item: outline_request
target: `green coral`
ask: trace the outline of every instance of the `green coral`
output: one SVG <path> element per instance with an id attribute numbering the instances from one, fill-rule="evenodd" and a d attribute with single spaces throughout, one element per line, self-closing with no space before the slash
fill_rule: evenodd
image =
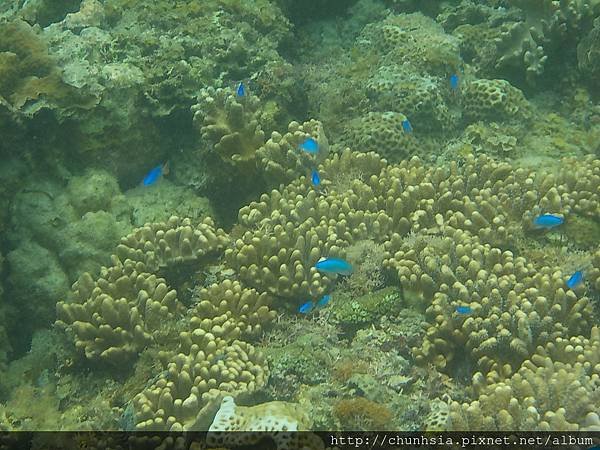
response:
<path id="1" fill-rule="evenodd" d="M 355 331 L 368 325 L 377 322 L 380 317 L 386 315 L 396 315 L 403 306 L 401 291 L 393 287 L 389 287 L 384 289 L 365 295 L 355 299 L 346 298 L 343 294 L 336 298 L 331 307 L 332 319 L 344 329 L 351 331 Z"/>

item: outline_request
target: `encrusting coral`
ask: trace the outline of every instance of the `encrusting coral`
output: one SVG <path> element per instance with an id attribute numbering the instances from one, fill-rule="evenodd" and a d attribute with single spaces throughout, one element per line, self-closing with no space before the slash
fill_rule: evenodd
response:
<path id="1" fill-rule="evenodd" d="M 321 450 L 325 448 L 321 439 L 311 433 L 291 433 L 297 431 L 307 431 L 311 429 L 312 421 L 300 405 L 279 401 L 264 403 L 249 407 L 237 406 L 232 396 L 225 396 L 222 401 L 221 405 L 209 429 L 207 436 L 207 444 L 215 446 L 243 446 L 254 445 L 261 441 L 267 436 L 271 438 L 277 450 L 291 450 L 300 448 L 310 450 Z M 245 433 L 234 433 L 241 431 Z"/>

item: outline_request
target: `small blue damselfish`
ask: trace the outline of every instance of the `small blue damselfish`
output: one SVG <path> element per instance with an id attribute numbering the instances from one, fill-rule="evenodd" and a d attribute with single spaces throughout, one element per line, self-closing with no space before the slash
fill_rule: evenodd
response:
<path id="1" fill-rule="evenodd" d="M 456 307 L 456 312 L 459 314 L 469 314 L 473 311 L 472 310 L 470 306 L 460 306 Z"/>
<path id="2" fill-rule="evenodd" d="M 246 88 L 243 82 L 240 82 L 236 90 L 236 95 L 239 97 L 244 97 L 246 94 Z"/>
<path id="3" fill-rule="evenodd" d="M 331 298 L 331 295 L 327 294 L 326 294 L 316 303 L 316 307 L 318 308 L 322 308 L 326 306 L 329 302 Z"/>
<path id="4" fill-rule="evenodd" d="M 168 174 L 168 161 L 167 163 L 157 166 L 150 170 L 144 178 L 142 182 L 143 186 L 150 186 L 154 184 L 164 175 Z"/>
<path id="5" fill-rule="evenodd" d="M 583 281 L 583 271 L 579 270 L 578 270 L 567 280 L 566 284 L 569 289 L 574 289 L 580 285 Z"/>
<path id="6" fill-rule="evenodd" d="M 413 132 L 413 128 L 409 120 L 407 119 L 406 119 L 402 121 L 402 125 L 404 132 L 408 133 L 412 133 Z"/>
<path id="7" fill-rule="evenodd" d="M 558 226 L 564 223 L 564 218 L 553 214 L 543 214 L 538 216 L 533 220 L 533 224 L 536 228 L 541 229 L 550 229 Z"/>
<path id="8" fill-rule="evenodd" d="M 459 90 L 458 89 L 460 80 L 458 75 L 456 74 L 452 74 L 450 77 L 449 82 L 450 80 L 450 86 L 453 91 Z"/>
<path id="9" fill-rule="evenodd" d="M 352 265 L 348 262 L 342 259 L 336 258 L 323 258 L 314 265 L 316 269 L 321 272 L 335 274 L 346 275 L 350 275 L 353 270 Z"/>
<path id="10" fill-rule="evenodd" d="M 299 146 L 300 149 L 306 152 L 311 154 L 315 154 L 319 152 L 319 147 L 318 143 L 315 139 L 311 137 L 307 137 Z"/>
<path id="11" fill-rule="evenodd" d="M 311 177 L 312 184 L 316 187 L 320 186 L 321 182 L 320 176 L 317 170 L 315 168 L 312 172 Z"/>
<path id="12" fill-rule="evenodd" d="M 312 301 L 308 301 L 304 303 L 299 307 L 298 311 L 303 314 L 307 314 L 313 310 L 314 305 Z"/>

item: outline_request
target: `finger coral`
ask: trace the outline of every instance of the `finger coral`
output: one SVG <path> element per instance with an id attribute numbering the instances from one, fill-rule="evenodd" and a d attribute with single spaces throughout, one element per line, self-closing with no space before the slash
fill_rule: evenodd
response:
<path id="1" fill-rule="evenodd" d="M 182 333 L 180 353 L 174 354 L 166 353 L 162 355 L 165 369 L 159 376 L 158 380 L 134 398 L 134 405 L 136 412 L 136 430 L 175 431 L 198 431 L 207 429 L 214 411 L 214 407 L 225 393 L 232 395 L 251 393 L 265 384 L 268 376 L 268 372 L 263 356 L 248 343 L 236 340 L 230 343 L 211 334 L 198 329 L 193 332 Z"/>
<path id="2" fill-rule="evenodd" d="M 242 336 L 246 338 L 260 336 L 264 327 L 275 318 L 276 313 L 268 308 L 272 299 L 265 293 L 260 294 L 254 289 L 243 288 L 238 281 L 225 280 L 221 283 L 200 290 L 194 298 L 196 304 L 191 313 L 190 325 L 194 328 L 200 328 L 219 337 L 226 337 L 230 339 L 236 339 Z"/>
<path id="3" fill-rule="evenodd" d="M 525 361 L 517 372 L 508 379 L 487 384 L 481 387 L 477 400 L 470 403 L 452 402 L 450 409 L 450 428 L 457 430 L 545 430 L 596 431 L 600 429 L 600 419 L 597 413 L 597 406 L 599 399 L 600 374 L 597 355 L 600 335 L 598 328 L 594 327 L 591 332 L 591 338 L 574 337 L 567 339 L 560 338 L 544 347 L 540 347 L 530 360 Z"/>
<path id="4" fill-rule="evenodd" d="M 164 279 L 137 270 L 135 263 L 127 260 L 124 264 L 114 258 L 114 266 L 107 268 L 103 268 L 99 277 L 96 281 L 86 272 L 74 285 L 74 302 L 57 302 L 57 325 L 70 330 L 74 335 L 76 347 L 82 350 L 88 359 L 98 359 L 117 365 L 125 363 L 145 347 L 154 341 L 153 333 L 159 329 L 164 320 L 181 312 L 182 307 L 176 297 L 176 292 L 167 286 Z"/>
<path id="5" fill-rule="evenodd" d="M 220 229 L 216 229 L 211 218 L 207 218 L 197 226 L 193 226 L 189 219 L 181 219 L 173 215 L 166 223 L 157 223 L 149 224 L 137 229 L 131 234 L 122 239 L 116 250 L 117 257 L 123 261 L 128 260 L 143 263 L 146 271 L 155 272 L 164 267 L 186 263 L 194 262 L 220 254 L 228 244 L 228 236 Z"/>

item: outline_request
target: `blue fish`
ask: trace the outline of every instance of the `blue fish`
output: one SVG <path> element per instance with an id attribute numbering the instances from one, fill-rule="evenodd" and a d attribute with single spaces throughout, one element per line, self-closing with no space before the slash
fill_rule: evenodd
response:
<path id="1" fill-rule="evenodd" d="M 311 137 L 307 137 L 299 146 L 300 149 L 307 152 L 307 153 L 314 154 L 318 153 L 319 149 L 319 147 L 318 143 L 315 139 Z"/>
<path id="2" fill-rule="evenodd" d="M 578 270 L 567 280 L 566 284 L 569 289 L 574 289 L 578 286 L 583 282 L 583 272 L 580 270 Z"/>
<path id="3" fill-rule="evenodd" d="M 321 180 L 318 172 L 315 168 L 312 172 L 311 176 L 312 184 L 316 187 L 320 186 L 321 182 Z"/>
<path id="4" fill-rule="evenodd" d="M 533 221 L 533 225 L 537 228 L 542 229 L 540 228 L 550 229 L 558 226 L 564 223 L 564 218 L 551 214 L 543 214 L 536 217 Z"/>
<path id="5" fill-rule="evenodd" d="M 348 262 L 342 259 L 334 258 L 326 258 L 319 261 L 315 264 L 315 268 L 320 272 L 336 274 L 345 275 L 350 275 L 353 270 L 352 265 Z"/>
<path id="6" fill-rule="evenodd" d="M 407 119 L 406 119 L 402 121 L 402 125 L 404 132 L 408 133 L 412 133 L 413 132 L 413 128 L 409 120 Z"/>
<path id="7" fill-rule="evenodd" d="M 331 295 L 327 294 L 326 293 L 316 304 L 316 308 L 321 308 L 326 306 L 329 302 L 331 298 Z"/>
<path id="8" fill-rule="evenodd" d="M 450 86 L 453 91 L 454 91 L 458 90 L 460 81 L 459 76 L 456 74 L 452 74 L 450 77 L 449 82 L 450 80 Z"/>
<path id="9" fill-rule="evenodd" d="M 168 161 L 167 163 L 157 166 L 150 170 L 143 180 L 143 186 L 149 186 L 155 184 L 162 176 L 168 174 Z"/>
<path id="10" fill-rule="evenodd" d="M 473 311 L 472 310 L 470 306 L 460 306 L 456 307 L 456 312 L 459 314 L 469 314 Z"/>
<path id="11" fill-rule="evenodd" d="M 246 96 L 246 88 L 243 82 L 240 82 L 238 86 L 236 91 L 236 95 L 239 97 L 243 97 Z"/>
<path id="12" fill-rule="evenodd" d="M 307 301 L 299 307 L 298 312 L 302 313 L 303 314 L 307 314 L 312 311 L 313 307 L 314 306 L 312 301 Z"/>

